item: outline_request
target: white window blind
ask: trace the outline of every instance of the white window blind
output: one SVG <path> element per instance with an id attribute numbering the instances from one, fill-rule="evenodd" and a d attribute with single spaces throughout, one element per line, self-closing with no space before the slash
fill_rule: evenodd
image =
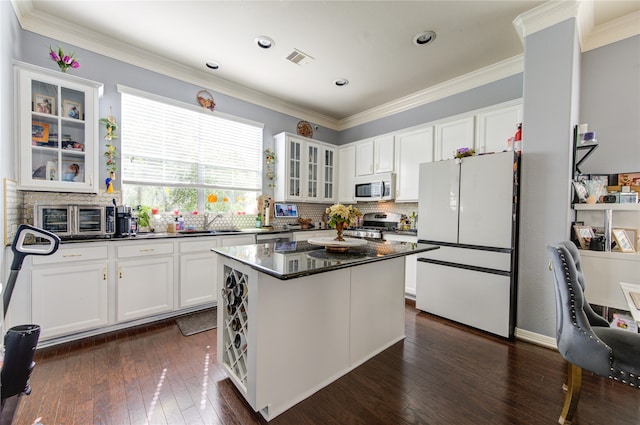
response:
<path id="1" fill-rule="evenodd" d="M 262 127 L 213 115 L 209 112 L 196 110 L 122 92 L 121 159 L 122 182 L 126 184 L 239 190 L 260 191 L 262 187 Z"/>

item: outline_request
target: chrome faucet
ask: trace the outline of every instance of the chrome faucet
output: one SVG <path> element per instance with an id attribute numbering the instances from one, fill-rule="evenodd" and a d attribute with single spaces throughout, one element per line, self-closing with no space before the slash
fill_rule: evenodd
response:
<path id="1" fill-rule="evenodd" d="M 204 218 L 204 230 L 209 230 L 209 228 L 213 223 L 213 222 L 219 218 L 223 218 L 224 217 L 222 214 L 218 214 L 209 221 L 208 219 L 209 215 L 205 213 Z"/>

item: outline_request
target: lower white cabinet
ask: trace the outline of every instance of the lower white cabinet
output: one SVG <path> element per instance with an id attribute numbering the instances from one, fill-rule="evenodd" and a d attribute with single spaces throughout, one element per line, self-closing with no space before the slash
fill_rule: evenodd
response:
<path id="1" fill-rule="evenodd" d="M 217 298 L 217 286 L 216 281 L 217 255 L 210 250 L 218 245 L 217 237 L 204 237 L 194 241 L 180 242 L 180 270 L 179 277 L 180 293 L 179 307 L 187 307 L 214 302 Z"/>
<path id="2" fill-rule="evenodd" d="M 325 230 L 310 230 L 298 232 L 293 232 L 293 241 L 306 241 L 309 239 L 314 238 L 336 236 L 337 234 L 335 229 L 329 229 Z"/>
<path id="3" fill-rule="evenodd" d="M 411 297 L 415 298 L 416 294 L 417 263 L 418 254 L 413 254 L 404 257 L 405 259 L 405 295 Z M 384 233 L 384 239 L 393 242 L 400 242 L 417 243 L 418 240 L 417 236 L 400 234 Z"/>
<path id="4" fill-rule="evenodd" d="M 117 321 L 127 321 L 155 314 L 173 310 L 174 306 L 174 277 L 173 243 L 153 243 L 139 244 L 138 243 L 117 247 L 117 315 Z"/>
<path id="5" fill-rule="evenodd" d="M 81 249 L 73 247 L 59 249 L 55 254 L 45 257 L 34 257 L 31 275 L 31 314 L 32 322 L 41 326 L 41 340 L 67 334 L 98 328 L 108 323 L 108 256 L 106 247 L 86 247 Z"/>

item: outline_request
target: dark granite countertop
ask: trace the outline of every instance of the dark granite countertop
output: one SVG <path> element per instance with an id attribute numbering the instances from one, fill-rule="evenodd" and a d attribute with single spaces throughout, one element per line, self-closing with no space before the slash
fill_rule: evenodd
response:
<path id="1" fill-rule="evenodd" d="M 231 229 L 203 231 L 204 230 L 186 231 L 173 233 L 161 232 L 151 232 L 139 233 L 135 236 L 119 237 L 112 236 L 102 237 L 98 236 L 94 237 L 79 237 L 62 239 L 61 243 L 65 244 L 87 242 L 130 241 L 143 240 L 170 239 L 177 239 L 210 236 L 228 236 L 248 234 L 275 234 L 324 230 L 329 229 L 310 228 L 312 229 L 288 229 L 280 228 L 276 229 L 270 228 L 247 228 L 243 229 Z"/>
<path id="2" fill-rule="evenodd" d="M 256 270 L 270 275 L 282 280 L 290 279 L 378 261 L 410 255 L 439 248 L 438 246 L 419 243 L 368 241 L 366 245 L 351 248 L 347 253 L 331 253 L 326 251 L 324 247 L 310 244 L 307 241 L 260 244 L 214 248 L 213 251 L 225 257 L 233 259 L 247 265 Z"/>

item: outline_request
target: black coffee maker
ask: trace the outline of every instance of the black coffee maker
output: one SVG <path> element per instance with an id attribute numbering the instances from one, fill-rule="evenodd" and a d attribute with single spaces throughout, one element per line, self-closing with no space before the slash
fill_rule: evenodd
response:
<path id="1" fill-rule="evenodd" d="M 131 207 L 122 205 L 116 207 L 116 237 L 122 237 L 135 236 L 137 232 L 137 219 L 132 216 L 132 211 Z"/>

